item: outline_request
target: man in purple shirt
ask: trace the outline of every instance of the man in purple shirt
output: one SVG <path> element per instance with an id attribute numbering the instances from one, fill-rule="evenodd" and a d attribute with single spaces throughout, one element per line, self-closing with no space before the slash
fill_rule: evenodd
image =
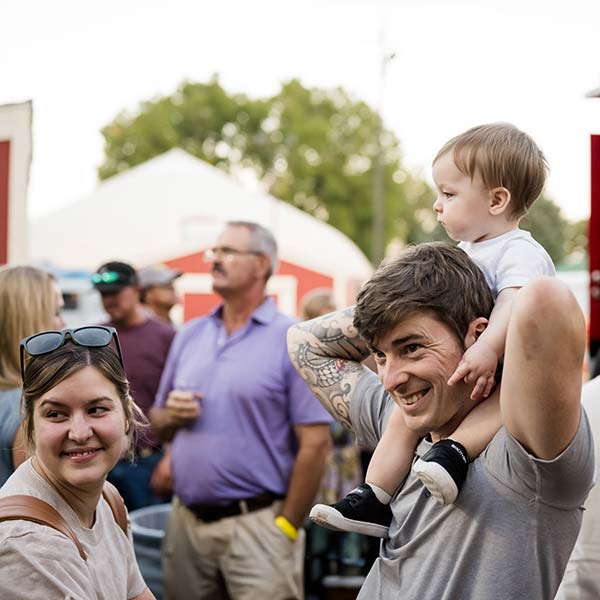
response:
<path id="1" fill-rule="evenodd" d="M 111 320 L 105 324 L 116 328 L 122 350 L 126 373 L 130 384 L 132 398 L 147 416 L 152 407 L 164 365 L 175 331 L 171 325 L 149 315 L 140 301 L 140 291 L 137 273 L 130 264 L 114 261 L 101 265 L 92 277 L 92 282 L 101 295 L 103 305 Z M 151 477 L 162 456 L 159 441 L 146 432 L 137 444 L 135 464 L 123 458 L 110 473 L 108 478 L 118 489 L 130 511 L 165 501 L 154 493 L 150 485 Z"/>
<path id="2" fill-rule="evenodd" d="M 250 222 L 229 222 L 214 247 L 204 253 L 212 264 L 213 290 L 222 297 L 223 303 L 209 315 L 189 322 L 177 333 L 167 361 L 152 414 L 153 425 L 164 439 L 171 439 L 175 495 L 174 504 L 163 547 L 163 575 L 167 599 L 276 599 L 303 598 L 302 577 L 304 538 L 301 526 L 315 496 L 330 446 L 329 417 L 293 369 L 286 350 L 286 333 L 293 321 L 278 311 L 273 300 L 265 295 L 266 282 L 277 266 L 276 240 L 266 228 Z"/>

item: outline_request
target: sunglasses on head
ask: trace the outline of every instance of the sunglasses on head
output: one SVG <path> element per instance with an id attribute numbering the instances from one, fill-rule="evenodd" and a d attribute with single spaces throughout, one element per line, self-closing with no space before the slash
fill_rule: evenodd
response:
<path id="1" fill-rule="evenodd" d="M 124 367 L 121 349 L 116 330 L 112 327 L 102 326 L 86 326 L 75 329 L 65 329 L 61 331 L 49 331 L 38 333 L 23 339 L 20 343 L 20 363 L 22 379 L 24 382 L 25 352 L 32 357 L 41 356 L 53 352 L 64 345 L 68 341 L 80 346 L 92 348 L 108 347 L 114 338 L 118 358 L 122 367 Z"/>

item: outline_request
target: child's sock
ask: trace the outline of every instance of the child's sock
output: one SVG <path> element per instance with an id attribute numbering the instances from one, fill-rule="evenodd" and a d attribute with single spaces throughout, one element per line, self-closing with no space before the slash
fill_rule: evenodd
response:
<path id="1" fill-rule="evenodd" d="M 378 486 L 372 483 L 373 482 L 365 481 L 370 486 L 378 500 L 383 504 L 389 504 L 391 500 L 391 495 L 384 490 Z"/>

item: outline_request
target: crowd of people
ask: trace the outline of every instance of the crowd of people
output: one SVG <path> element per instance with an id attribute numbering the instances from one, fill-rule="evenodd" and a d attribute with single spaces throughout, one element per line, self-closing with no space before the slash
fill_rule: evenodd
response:
<path id="1" fill-rule="evenodd" d="M 164 599 L 304 599 L 305 518 L 334 531 L 382 538 L 379 553 L 358 595 L 363 599 L 600 598 L 600 585 L 594 581 L 598 552 L 595 491 L 585 503 L 595 481 L 594 430 L 600 378 L 585 385 L 581 404 L 585 320 L 571 292 L 557 280 L 549 255 L 518 223 L 543 189 L 548 165 L 532 138 L 509 123 L 475 127 L 446 143 L 434 158 L 435 214 L 457 246 L 440 242 L 415 245 L 383 263 L 360 290 L 354 307 L 337 309 L 331 290 L 315 289 L 303 299 L 299 321 L 282 314 L 266 288 L 279 263 L 274 234 L 258 223 L 231 220 L 205 254 L 220 303 L 209 313 L 176 327 L 170 318 L 178 299 L 174 283 L 182 273 L 160 265 L 139 269 L 119 260 L 99 266 L 91 277 L 109 320 L 67 330 L 61 316 L 62 298 L 55 278 L 31 266 L 4 267 L 0 273 L 0 598 L 153 599 L 136 561 L 127 511 L 169 502 L 172 506 L 161 550 Z M 361 485 L 358 452 L 350 431 L 360 446 L 376 450 Z"/>

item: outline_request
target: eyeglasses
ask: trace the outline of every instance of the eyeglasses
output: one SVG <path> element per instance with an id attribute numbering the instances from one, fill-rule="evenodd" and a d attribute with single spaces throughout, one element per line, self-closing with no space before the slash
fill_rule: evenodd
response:
<path id="1" fill-rule="evenodd" d="M 24 355 L 25 351 L 32 357 L 41 356 L 53 352 L 64 345 L 68 341 L 80 346 L 91 348 L 107 347 L 114 338 L 118 358 L 122 367 L 124 366 L 119 340 L 115 328 L 103 326 L 86 326 L 74 329 L 65 329 L 61 331 L 49 331 L 38 333 L 23 339 L 20 343 L 20 363 L 22 380 L 24 381 L 24 370 L 25 366 Z"/>
<path id="2" fill-rule="evenodd" d="M 204 255 L 204 262 L 211 263 L 220 257 L 225 260 L 231 260 L 233 257 L 241 255 L 252 255 L 259 256 L 263 255 L 263 252 L 248 250 L 249 251 L 240 250 L 225 246 L 221 247 L 216 247 L 205 250 Z"/>

